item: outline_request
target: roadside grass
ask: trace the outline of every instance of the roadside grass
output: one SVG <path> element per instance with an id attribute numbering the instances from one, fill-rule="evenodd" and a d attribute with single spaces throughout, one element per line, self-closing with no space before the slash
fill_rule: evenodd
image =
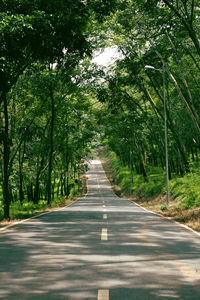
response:
<path id="1" fill-rule="evenodd" d="M 172 174 L 172 178 L 170 181 L 170 204 L 166 205 L 166 182 L 165 171 L 158 167 L 147 167 L 148 180 L 145 180 L 143 176 L 139 175 L 134 172 L 131 176 L 130 167 L 122 165 L 118 157 L 112 152 L 106 152 L 102 148 L 99 153 L 105 171 L 110 181 L 114 191 L 119 196 L 125 197 L 136 202 L 146 208 L 158 213 L 160 213 L 164 216 L 183 223 L 200 232 L 200 184 L 199 186 L 200 178 L 200 163 L 190 161 L 190 168 L 191 172 L 182 177 Z"/>
<path id="2" fill-rule="evenodd" d="M 186 174 L 184 177 L 174 178 L 170 183 L 170 189 L 174 199 L 178 200 L 179 205 L 181 205 L 184 209 L 188 209 L 198 207 L 200 206 L 200 184 L 199 186 L 200 178 L 200 174 L 199 167 L 200 169 L 200 164 L 195 163 L 191 162 L 190 164 L 191 168 L 191 173 Z"/>
<path id="3" fill-rule="evenodd" d="M 112 152 L 108 152 L 106 156 L 107 158 L 107 163 L 109 164 L 112 171 L 113 179 L 114 182 L 121 187 L 122 190 L 125 195 L 136 194 L 138 198 L 144 198 L 142 197 L 148 198 L 161 193 L 164 193 L 165 185 L 165 171 L 158 167 L 147 168 L 148 178 L 146 181 L 143 176 L 135 173 L 134 171 L 131 175 L 130 167 L 122 165 L 116 154 Z"/>

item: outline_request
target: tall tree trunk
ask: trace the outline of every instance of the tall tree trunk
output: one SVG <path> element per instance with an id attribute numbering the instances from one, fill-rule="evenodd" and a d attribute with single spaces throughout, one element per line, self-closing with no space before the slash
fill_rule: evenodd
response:
<path id="1" fill-rule="evenodd" d="M 19 149 L 19 196 L 21 204 L 24 199 L 23 183 L 23 172 L 22 174 L 23 166 L 24 159 L 25 149 L 25 139 L 24 141 L 23 149 L 22 158 L 21 155 L 21 146 Z"/>
<path id="2" fill-rule="evenodd" d="M 31 180 L 30 187 L 30 197 L 31 201 L 33 201 L 33 197 L 34 199 L 33 194 L 33 182 Z"/>
<path id="3" fill-rule="evenodd" d="M 36 179 L 34 192 L 34 196 L 33 200 L 35 204 L 38 204 L 39 200 L 39 174 L 37 174 Z"/>
<path id="4" fill-rule="evenodd" d="M 194 151 L 193 150 L 193 146 L 191 146 L 191 151 L 192 159 L 193 163 L 195 160 Z"/>
<path id="5" fill-rule="evenodd" d="M 2 92 L 3 103 L 4 109 L 4 118 L 5 122 L 4 126 L 3 143 L 3 187 L 4 207 L 4 218 L 9 219 L 10 215 L 10 211 L 9 213 L 10 207 L 10 201 L 11 203 L 9 188 L 9 169 L 10 149 L 9 130 L 8 107 L 8 105 L 6 92 Z"/>
<path id="6" fill-rule="evenodd" d="M 55 193 L 54 189 L 55 191 L 56 177 L 55 172 L 54 174 L 54 179 L 52 187 L 52 199 L 54 200 Z"/>
<path id="7" fill-rule="evenodd" d="M 44 155 L 41 159 L 39 168 L 38 168 L 36 176 L 35 187 L 34 192 L 34 196 L 33 200 L 36 205 L 39 202 L 40 196 L 39 194 L 40 182 L 39 180 L 42 169 L 44 165 Z"/>
<path id="8" fill-rule="evenodd" d="M 22 203 L 24 199 L 23 183 L 23 179 L 22 170 L 20 167 L 19 173 L 20 171 L 19 178 L 19 194 L 20 202 Z"/>
<path id="9" fill-rule="evenodd" d="M 66 194 L 68 197 L 70 193 L 69 188 L 69 180 L 70 176 L 69 171 L 69 165 L 68 156 L 66 160 L 66 163 L 67 167 L 66 165 L 67 173 L 67 183 Z"/>
<path id="10" fill-rule="evenodd" d="M 30 202 L 34 200 L 33 193 L 33 183 L 31 180 L 27 186 L 27 192 L 28 202 Z"/>
<path id="11" fill-rule="evenodd" d="M 54 130 L 55 112 L 55 106 L 53 92 L 51 87 L 50 91 L 51 107 L 51 120 L 50 137 L 50 143 L 49 160 L 48 176 L 47 185 L 47 202 L 49 206 L 51 203 L 51 183 L 52 167 L 53 153 L 54 143 L 53 145 L 54 139 Z"/>
<path id="12" fill-rule="evenodd" d="M 61 173 L 60 176 L 60 195 L 63 196 L 63 173 Z"/>
<path id="13" fill-rule="evenodd" d="M 198 151 L 197 147 L 195 147 L 195 151 L 196 159 L 197 163 L 199 160 Z"/>

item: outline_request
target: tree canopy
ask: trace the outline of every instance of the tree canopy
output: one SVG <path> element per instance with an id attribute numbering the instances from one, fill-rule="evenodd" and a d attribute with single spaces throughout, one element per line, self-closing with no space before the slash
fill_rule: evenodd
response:
<path id="1" fill-rule="evenodd" d="M 200 23 L 200 8 L 197 0 L 188 1 L 178 0 L 169 1 L 165 0 L 132 1 L 112 0 L 103 1 L 59 0 L 15 1 L 1 0 L 0 25 L 0 105 L 1 117 L 0 121 L 1 181 L 0 199 L 3 217 L 9 218 L 11 205 L 15 202 L 32 201 L 37 204 L 43 198 L 50 204 L 56 194 L 69 195 L 83 158 L 92 146 L 95 139 L 109 146 L 121 160 L 123 164 L 127 164 L 148 181 L 149 166 L 165 168 L 164 133 L 164 104 L 163 87 L 165 92 L 167 105 L 166 109 L 169 147 L 169 162 L 170 176 L 177 173 L 182 176 L 190 171 L 190 160 L 197 160 L 199 155 L 200 110 L 199 97 L 200 67 L 199 63 L 200 49 L 199 41 Z M 92 54 L 104 48 L 113 46 L 120 52 L 121 56 L 108 72 L 93 63 Z M 165 86 L 163 86 L 163 71 L 165 75 Z"/>

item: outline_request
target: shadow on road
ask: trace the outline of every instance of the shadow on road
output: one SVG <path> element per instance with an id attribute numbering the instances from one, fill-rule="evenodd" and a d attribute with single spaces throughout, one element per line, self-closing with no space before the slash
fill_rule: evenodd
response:
<path id="1" fill-rule="evenodd" d="M 90 167 L 89 178 L 89 191 L 87 197 L 79 200 L 69 207 L 59 211 L 41 216 L 11 228 L 0 235 L 0 299 L 56 299 L 97 299 L 97 289 L 109 289 L 110 299 L 114 300 L 139 299 L 143 300 L 160 299 L 200 299 L 200 243 L 198 238 L 194 238 L 192 234 L 174 224 L 144 210 L 127 200 L 117 198 L 112 192 L 99 164 L 96 172 Z M 108 241 L 101 241 L 101 228 L 108 228 Z M 103 220 L 103 214 L 107 214 L 107 219 Z"/>

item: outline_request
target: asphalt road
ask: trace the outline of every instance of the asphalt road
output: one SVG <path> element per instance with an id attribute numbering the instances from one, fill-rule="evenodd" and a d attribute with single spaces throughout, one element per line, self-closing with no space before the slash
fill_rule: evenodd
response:
<path id="1" fill-rule="evenodd" d="M 91 162 L 88 174 L 89 178 L 89 190 L 87 196 L 75 202 L 70 206 L 55 212 L 43 215 L 7 229 L 0 233 L 0 299 L 13 299 L 18 300 L 27 299 L 46 299 L 50 300 L 69 299 L 127 300 L 132 299 L 142 300 L 161 299 L 200 299 L 200 237 L 194 233 L 139 207 L 130 201 L 116 197 L 113 193 L 103 171 L 100 161 L 96 159 Z"/>

